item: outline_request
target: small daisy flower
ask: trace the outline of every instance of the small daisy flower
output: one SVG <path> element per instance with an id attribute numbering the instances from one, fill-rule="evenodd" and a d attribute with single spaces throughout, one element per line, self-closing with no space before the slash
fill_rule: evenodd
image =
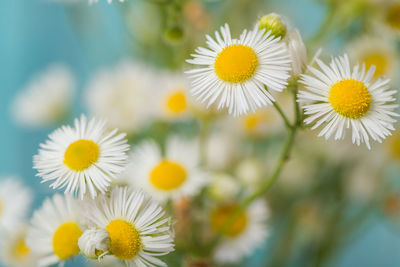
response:
<path id="1" fill-rule="evenodd" d="M 186 77 L 181 76 L 176 74 L 168 73 L 163 73 L 159 79 L 159 86 L 157 94 L 159 97 L 157 105 L 159 108 L 159 117 L 166 120 L 172 120 L 183 119 L 189 116 L 191 105 L 190 100 L 188 96 L 188 92 L 189 84 Z"/>
<path id="2" fill-rule="evenodd" d="M 25 241 L 26 237 L 27 227 L 23 225 L 12 231 L 4 233 L 1 239 L 0 254 L 0 262 L 6 266 L 25 267 L 32 267 L 37 266 L 36 263 L 38 256 L 32 253 L 30 249 L 26 245 Z"/>
<path id="3" fill-rule="evenodd" d="M 155 257 L 165 255 L 174 250 L 173 239 L 169 218 L 165 218 L 165 213 L 159 205 L 142 192 L 138 191 L 133 191 L 126 187 L 114 187 L 111 192 L 109 197 L 102 195 L 92 202 L 87 209 L 87 218 L 95 227 L 107 230 L 111 244 L 109 252 L 119 259 L 125 262 L 127 266 L 154 266 L 154 265 L 167 266 L 163 262 Z"/>
<path id="4" fill-rule="evenodd" d="M 261 200 L 253 202 L 244 212 L 243 211 L 233 223 L 230 229 L 223 234 L 223 238 L 221 242 L 217 247 L 214 256 L 215 260 L 220 263 L 231 263 L 239 261 L 242 257 L 247 256 L 256 248 L 264 242 L 268 232 L 268 229 L 266 223 L 268 216 L 268 212 L 266 204 Z M 237 207 L 237 204 L 228 204 L 217 207 L 211 214 L 210 221 L 211 227 L 214 231 L 218 232 Z"/>
<path id="5" fill-rule="evenodd" d="M 57 123 L 64 119 L 67 114 L 70 107 L 75 89 L 75 80 L 69 68 L 61 64 L 56 64 L 51 66 L 42 73 L 30 81 L 26 88 L 17 94 L 16 98 L 12 106 L 12 113 L 17 123 L 24 126 L 33 127 L 42 127 Z"/>
<path id="6" fill-rule="evenodd" d="M 217 32 L 215 33 L 216 41 L 206 35 L 208 48 L 199 47 L 196 51 L 197 54 L 192 54 L 193 58 L 186 61 L 191 64 L 203 66 L 203 67 L 187 71 L 193 80 L 192 87 L 192 91 L 193 95 L 203 102 L 207 101 L 209 106 L 218 100 L 218 108 L 228 108 L 229 113 L 236 115 L 247 114 L 250 110 L 254 112 L 257 108 L 271 104 L 274 99 L 270 92 L 265 89 L 264 84 L 268 89 L 280 92 L 284 89 L 287 84 L 287 79 L 289 78 L 290 64 L 289 54 L 284 43 L 280 42 L 280 38 L 275 38 L 269 30 L 266 34 L 264 29 L 259 30 L 257 24 L 252 31 L 245 30 L 241 35 L 239 39 L 232 39 L 229 27 L 226 23 L 220 30 L 221 34 Z"/>
<path id="7" fill-rule="evenodd" d="M 129 133 L 134 132 L 148 124 L 149 120 L 153 115 L 151 106 L 148 101 L 152 101 L 148 93 L 153 89 L 154 81 L 158 79 L 152 70 L 144 66 L 127 61 L 129 62 L 122 62 L 113 68 L 102 70 L 95 74 L 85 90 L 85 103 L 90 114 L 94 116 L 107 119 L 111 127 L 118 128 L 122 131 Z"/>
<path id="8" fill-rule="evenodd" d="M 139 187 L 143 189 L 158 200 L 165 200 L 170 197 L 177 198 L 184 196 L 191 196 L 197 193 L 208 180 L 208 175 L 199 169 L 199 147 L 198 142 L 191 140 L 183 140 L 177 137 L 169 137 L 166 143 L 166 153 L 163 155 L 159 146 L 154 141 L 147 141 L 137 146 L 133 151 L 130 158 L 130 162 L 122 179 L 126 181 L 134 187 Z"/>
<path id="9" fill-rule="evenodd" d="M 57 194 L 51 198 L 47 198 L 40 209 L 35 212 L 31 221 L 31 225 L 28 231 L 26 243 L 34 254 L 42 255 L 38 262 L 38 266 L 49 266 L 57 263 L 61 263 L 79 254 L 80 250 L 78 246 L 78 240 L 83 232 L 81 212 L 79 201 L 74 199 L 71 195 L 66 195 L 62 196 Z"/>
<path id="10" fill-rule="evenodd" d="M 305 119 L 305 123 L 309 124 L 316 120 L 318 122 L 311 128 L 314 129 L 325 123 L 327 123 L 318 136 L 323 136 L 327 139 L 334 135 L 335 140 L 343 139 L 347 128 L 352 128 L 352 142 L 358 145 L 363 142 L 370 150 L 370 138 L 375 141 L 380 142 L 392 133 L 389 131 L 394 130 L 393 124 L 396 120 L 393 118 L 399 115 L 393 111 L 398 106 L 394 104 L 396 91 L 388 89 L 390 80 L 382 78 L 374 82 L 371 81 L 376 67 L 372 67 L 366 72 L 365 65 L 356 65 L 351 72 L 351 68 L 347 54 L 345 56 L 332 59 L 330 66 L 328 66 L 320 60 L 316 59 L 321 71 L 311 66 L 309 69 L 315 77 L 308 75 L 302 75 L 302 82 L 308 90 L 299 92 L 298 101 L 302 103 L 312 103 L 304 106 L 305 112 L 309 117 Z"/>
<path id="11" fill-rule="evenodd" d="M 377 79 L 383 76 L 390 77 L 394 77 L 394 74 L 397 73 L 397 64 L 396 60 L 397 56 L 395 47 L 391 43 L 387 38 L 375 38 L 368 36 L 364 36 L 349 45 L 349 54 L 352 59 L 358 62 L 365 63 L 367 69 L 374 65 L 376 67 L 373 78 Z"/>
<path id="12" fill-rule="evenodd" d="M 65 193 L 79 193 L 81 199 L 87 192 L 93 199 L 98 192 L 105 193 L 108 187 L 117 174 L 123 171 L 127 157 L 126 152 L 129 148 L 124 134 L 118 134 L 116 129 L 107 132 L 105 121 L 92 119 L 89 122 L 83 114 L 79 119 L 75 119 L 75 127 L 64 126 L 51 133 L 46 143 L 40 145 L 39 153 L 34 156 L 34 168 L 38 170 L 37 176 L 42 177 L 43 182 L 55 180 L 50 186 L 55 189 L 65 187 Z"/>
<path id="13" fill-rule="evenodd" d="M 0 232 L 7 232 L 15 230 L 15 228 L 20 226 L 25 220 L 28 211 L 32 201 L 33 197 L 31 190 L 24 186 L 19 182 L 17 178 L 14 177 L 5 178 L 0 181 Z"/>

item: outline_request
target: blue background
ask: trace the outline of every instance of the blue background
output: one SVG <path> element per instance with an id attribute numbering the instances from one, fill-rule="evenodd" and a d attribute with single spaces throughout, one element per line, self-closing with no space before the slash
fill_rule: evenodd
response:
<path id="1" fill-rule="evenodd" d="M 64 6 L 60 4 L 35 0 L 1 0 L 0 5 L 0 125 L 0 176 L 18 174 L 35 192 L 34 208 L 38 206 L 46 195 L 53 193 L 46 184 L 41 184 L 32 168 L 32 156 L 36 153 L 39 143 L 45 141 L 47 134 L 53 129 L 31 130 L 21 128 L 14 124 L 10 116 L 10 104 L 18 91 L 28 82 L 31 77 L 54 62 L 63 62 L 70 66 L 76 75 L 79 91 L 84 86 L 92 72 L 103 65 L 113 64 L 128 54 L 126 43 L 128 41 L 121 22 L 118 18 L 115 7 L 102 3 L 89 7 L 86 3 Z M 369 228 L 340 255 L 340 260 L 334 265 L 345 267 L 361 266 L 365 267 L 388 266 L 400 266 L 400 237 L 389 228 L 386 223 L 382 221 Z M 306 38 L 316 31 L 324 15 L 324 8 L 312 1 L 300 0 L 293 0 L 285 1 L 285 6 L 279 5 L 280 0 L 275 0 L 272 4 L 266 5 L 264 13 L 272 11 L 284 14 L 303 34 Z M 85 14 L 84 20 L 79 20 L 71 15 L 66 9 L 74 9 Z M 74 114 L 79 114 L 83 110 L 78 93 L 75 100 Z M 256 257 L 251 257 L 255 267 L 260 265 L 256 263 L 265 256 L 256 253 Z M 78 34 L 75 29 L 79 26 L 81 30 Z M 68 265 L 80 265 L 76 262 Z"/>

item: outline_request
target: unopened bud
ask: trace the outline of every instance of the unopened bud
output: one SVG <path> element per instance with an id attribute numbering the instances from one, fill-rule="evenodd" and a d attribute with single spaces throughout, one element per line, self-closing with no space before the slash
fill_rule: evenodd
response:
<path id="1" fill-rule="evenodd" d="M 81 236 L 78 241 L 78 245 L 83 255 L 88 258 L 93 259 L 98 259 L 107 254 L 110 248 L 110 238 L 108 232 L 104 229 L 92 228 L 84 231 L 84 232 Z"/>
<path id="2" fill-rule="evenodd" d="M 261 29 L 265 29 L 265 32 L 271 31 L 271 35 L 273 35 L 282 39 L 285 37 L 286 33 L 287 30 L 286 25 L 282 19 L 281 16 L 275 13 L 271 13 L 269 14 L 264 16 L 260 18 L 258 22 L 259 27 L 260 31 Z"/>

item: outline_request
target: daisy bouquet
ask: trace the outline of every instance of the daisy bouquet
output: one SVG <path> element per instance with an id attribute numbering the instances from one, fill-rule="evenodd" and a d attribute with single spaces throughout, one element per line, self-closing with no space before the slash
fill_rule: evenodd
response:
<path id="1" fill-rule="evenodd" d="M 49 186 L 52 191 L 32 214 L 31 219 L 26 218 L 33 192 L 10 176 L 0 184 L 0 236 L 4 263 L 11 266 L 91 265 L 118 266 L 288 266 L 294 260 L 298 266 L 322 266 L 332 261 L 371 214 L 378 209 L 394 225 L 399 218 L 400 200 L 397 183 L 383 175 L 387 163 L 400 159 L 400 135 L 396 130 L 397 90 L 390 78 L 394 78 L 396 47 L 388 40 L 397 34 L 399 23 L 392 13 L 399 9 L 397 4 L 388 3 L 382 14 L 373 14 L 387 31 L 384 40 L 359 29 L 361 38 L 350 40 L 347 53 L 327 58 L 328 53 L 318 47 L 329 39 L 328 30 L 342 28 L 334 14 L 346 24 L 359 18 L 358 10 L 371 15 L 376 2 L 343 1 L 347 9 L 339 8 L 335 1 L 325 1 L 329 11 L 320 31 L 306 43 L 299 30 L 289 26 L 286 19 L 273 12 L 247 24 L 246 14 L 239 22 L 221 23 L 213 33 L 203 35 L 218 19 L 206 12 L 211 7 L 198 1 L 180 1 L 154 0 L 139 4 L 155 25 L 161 13 L 165 25 L 161 28 L 144 26 L 140 29 L 131 1 L 109 1 L 123 19 L 129 36 L 139 44 L 132 53 L 138 56 L 101 69 L 88 80 L 81 94 L 84 113 L 72 119 L 75 83 L 72 71 L 62 64 L 53 65 L 26 86 L 13 103 L 12 112 L 17 122 L 24 127 L 55 127 L 38 147 L 32 161 L 37 181 Z M 242 1 L 232 1 L 225 4 L 230 15 L 234 17 Z M 260 0 L 245 7 L 249 14 L 263 6 Z M 89 8 L 102 4 L 91 0 Z M 76 6 L 69 6 L 69 12 L 74 15 Z M 222 13 L 217 17 L 229 19 Z M 247 25 L 239 32 L 240 24 Z"/>

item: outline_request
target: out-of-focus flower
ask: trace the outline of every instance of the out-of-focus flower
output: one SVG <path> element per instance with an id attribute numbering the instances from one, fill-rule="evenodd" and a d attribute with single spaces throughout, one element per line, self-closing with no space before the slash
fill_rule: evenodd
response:
<path id="1" fill-rule="evenodd" d="M 94 228 L 89 228 L 91 229 L 86 229 L 80 237 L 78 241 L 78 245 L 82 254 L 86 257 L 92 259 L 101 259 L 110 249 L 111 244 L 110 239 L 108 232 L 104 229 Z"/>
<path id="2" fill-rule="evenodd" d="M 156 98 L 158 98 L 158 102 L 156 104 L 159 109 L 159 115 L 162 119 L 171 120 L 176 120 L 185 118 L 189 117 L 191 106 L 190 100 L 188 95 L 189 89 L 189 83 L 185 77 L 177 74 L 169 73 L 163 73 L 159 75 L 158 84 L 159 88 L 155 88 Z"/>
<path id="3" fill-rule="evenodd" d="M 307 64 L 307 51 L 305 45 L 299 32 L 297 29 L 295 29 L 289 33 L 287 37 L 287 42 L 288 50 L 291 56 L 292 73 L 294 76 L 298 76 L 304 72 L 306 68 Z"/>
<path id="4" fill-rule="evenodd" d="M 194 140 L 185 140 L 176 136 L 168 138 L 166 144 L 165 155 L 162 154 L 161 149 L 154 141 L 147 141 L 137 146 L 133 149 L 127 169 L 121 179 L 135 187 L 139 186 L 149 193 L 155 198 L 159 200 L 165 200 L 170 197 L 177 198 L 184 196 L 192 196 L 197 193 L 208 180 L 208 175 L 199 168 L 199 151 L 198 142 Z"/>
<path id="5" fill-rule="evenodd" d="M 111 246 L 109 252 L 119 259 L 124 261 L 129 266 L 152 266 L 157 265 L 166 266 L 163 262 L 155 257 L 165 255 L 174 250 L 173 240 L 174 236 L 171 230 L 170 219 L 165 217 L 165 213 L 162 208 L 147 195 L 139 191 L 133 191 L 126 187 L 116 187 L 111 190 L 110 197 L 102 195 L 92 202 L 87 209 L 87 219 L 96 227 L 107 230 L 110 240 Z"/>
<path id="6" fill-rule="evenodd" d="M 34 127 L 42 127 L 61 122 L 67 115 L 71 104 L 75 89 L 75 83 L 74 78 L 68 67 L 61 64 L 56 64 L 50 66 L 42 73 L 31 80 L 28 84 L 16 97 L 12 105 L 12 113 L 16 121 L 23 126 Z"/>
<path id="7" fill-rule="evenodd" d="M 118 134 L 116 129 L 108 132 L 105 121 L 92 119 L 89 122 L 83 114 L 80 119 L 75 119 L 75 127 L 64 126 L 56 130 L 49 135 L 49 140 L 40 146 L 39 153 L 33 157 L 34 168 L 38 170 L 38 176 L 42 177 L 43 181 L 48 181 L 55 180 L 50 186 L 54 188 L 66 188 L 65 193 L 79 193 L 80 198 L 87 194 L 94 198 L 98 192 L 105 193 L 114 177 L 123 171 L 127 158 L 126 152 L 129 148 L 124 134 Z"/>
<path id="8" fill-rule="evenodd" d="M 210 17 L 202 4 L 197 0 L 189 0 L 191 1 L 186 1 L 186 2 L 183 9 L 183 13 L 185 17 L 190 23 L 197 31 L 202 31 L 207 28 L 210 24 L 211 20 L 210 21 Z"/>
<path id="9" fill-rule="evenodd" d="M 271 13 L 262 17 L 258 20 L 258 27 L 261 31 L 263 28 L 266 32 L 271 31 L 271 35 L 276 36 L 274 37 L 279 37 L 282 39 L 286 36 L 287 28 L 285 23 L 281 17 L 281 16 L 275 13 Z"/>
<path id="10" fill-rule="evenodd" d="M 268 210 L 264 201 L 259 200 L 252 203 L 245 211 L 241 213 L 233 223 L 232 226 L 223 233 L 223 237 L 221 241 L 217 246 L 214 257 L 217 262 L 224 263 L 230 263 L 238 261 L 243 257 L 250 254 L 253 250 L 259 246 L 264 242 L 268 232 L 267 224 L 268 214 Z M 220 232 L 229 217 L 238 206 L 235 204 L 228 204 L 216 208 L 211 214 L 210 221 L 212 229 L 217 232 Z"/>
<path id="11" fill-rule="evenodd" d="M 239 126 L 243 133 L 252 136 L 260 137 L 265 136 L 269 134 L 275 133 L 282 129 L 281 119 L 276 111 L 272 109 L 258 109 L 256 112 L 248 114 L 239 118 L 240 125 Z"/>
<path id="12" fill-rule="evenodd" d="M 94 75 L 86 90 L 86 102 L 89 112 L 96 117 L 107 119 L 111 127 L 119 128 L 122 131 L 130 133 L 135 131 L 148 124 L 150 119 L 154 115 L 151 109 L 155 107 L 149 104 L 150 99 L 149 92 L 153 91 L 154 82 L 156 76 L 154 72 L 146 67 L 127 62 L 123 62 L 118 65 L 112 70 L 104 70 Z"/>
<path id="13" fill-rule="evenodd" d="M 304 106 L 305 112 L 309 117 L 305 119 L 305 123 L 309 124 L 318 119 L 312 130 L 325 123 L 327 123 L 318 136 L 323 136 L 327 139 L 333 135 L 335 140 L 344 139 L 346 128 L 352 128 L 352 142 L 357 144 L 364 143 L 370 150 L 370 138 L 375 141 L 380 142 L 392 133 L 389 132 L 394 129 L 393 125 L 396 120 L 393 118 L 399 115 L 393 111 L 398 106 L 392 103 L 396 100 L 393 94 L 397 94 L 395 90 L 389 90 L 389 84 L 390 80 L 382 78 L 374 82 L 370 82 L 376 67 L 371 67 L 366 73 L 365 66 L 356 65 L 352 72 L 349 60 L 347 55 L 341 57 L 333 58 L 330 66 L 317 59 L 317 62 L 320 67 L 322 72 L 313 67 L 309 68 L 315 77 L 308 75 L 303 75 L 301 82 L 306 86 L 307 91 L 301 91 L 298 96 L 299 102 L 304 103 L 315 102 Z"/>
<path id="14" fill-rule="evenodd" d="M 79 202 L 68 195 L 63 196 L 56 194 L 51 198 L 47 198 L 40 209 L 35 212 L 31 221 L 31 226 L 28 231 L 26 242 L 30 250 L 34 253 L 40 255 L 38 266 L 50 266 L 59 262 L 63 262 L 79 254 L 80 250 L 78 244 L 78 240 L 83 232 L 81 212 Z"/>
<path id="15" fill-rule="evenodd" d="M 227 174 L 221 173 L 215 173 L 212 178 L 211 180 L 210 187 L 210 192 L 211 196 L 215 198 L 216 200 L 225 201 L 230 201 L 235 198 L 235 197 L 238 193 L 240 189 L 240 187 L 237 181 L 231 176 Z"/>
<path id="16" fill-rule="evenodd" d="M 385 20 L 388 25 L 397 32 L 400 32 L 400 3 L 393 2 L 395 3 L 392 4 L 386 9 Z"/>
<path id="17" fill-rule="evenodd" d="M 260 183 L 262 176 L 262 166 L 260 162 L 255 158 L 247 158 L 249 159 L 242 160 L 237 166 L 236 171 L 236 175 L 241 182 L 246 186 L 253 188 L 257 187 Z"/>
<path id="18" fill-rule="evenodd" d="M 6 266 L 19 267 L 32 267 L 36 266 L 38 256 L 32 253 L 32 252 L 26 245 L 26 236 L 27 226 L 23 225 L 10 231 L 2 234 L 1 241 L 0 252 L 0 262 Z"/>
<path id="19" fill-rule="evenodd" d="M 365 63 L 367 70 L 373 65 L 377 68 L 376 69 L 373 77 L 376 79 L 385 76 L 394 78 L 394 74 L 397 72 L 396 55 L 397 57 L 396 50 L 387 38 L 376 38 L 368 36 L 364 36 L 353 43 L 349 45 L 349 54 L 354 61 L 358 62 Z"/>
<path id="20" fill-rule="evenodd" d="M 236 149 L 237 149 L 235 145 L 236 143 L 235 137 L 233 135 L 226 132 L 221 131 L 212 133 L 208 138 L 205 146 L 206 160 L 206 164 L 207 168 L 214 170 L 221 170 L 227 167 L 232 161 L 235 155 Z"/>
<path id="21" fill-rule="evenodd" d="M 246 114 L 250 111 L 254 111 L 258 108 L 271 104 L 274 99 L 269 90 L 281 92 L 285 87 L 289 78 L 290 64 L 289 54 L 283 42 L 280 42 L 280 38 L 276 38 L 269 32 L 255 28 L 251 31 L 246 30 L 241 34 L 240 39 L 232 39 L 229 27 L 226 23 L 220 30 L 221 36 L 219 32 L 215 33 L 217 42 L 207 35 L 207 41 L 208 49 L 200 47 L 196 50 L 196 54 L 192 54 L 193 58 L 186 61 L 191 64 L 204 66 L 187 71 L 187 72 L 193 80 L 192 87 L 192 93 L 198 100 L 203 102 L 207 101 L 209 106 L 218 101 L 218 108 L 227 108 L 229 113 L 236 116 Z M 268 86 L 268 90 L 264 89 L 264 85 Z"/>
<path id="22" fill-rule="evenodd" d="M 396 130 L 393 134 L 392 136 L 388 137 L 388 139 L 385 145 L 386 153 L 387 156 L 395 161 L 400 161 L 400 131 Z"/>
<path id="23" fill-rule="evenodd" d="M 31 190 L 24 186 L 14 177 L 6 177 L 0 181 L 0 233 L 5 232 L 10 232 L 14 230 L 19 227 L 26 220 L 27 213 L 32 201 L 32 194 Z"/>

